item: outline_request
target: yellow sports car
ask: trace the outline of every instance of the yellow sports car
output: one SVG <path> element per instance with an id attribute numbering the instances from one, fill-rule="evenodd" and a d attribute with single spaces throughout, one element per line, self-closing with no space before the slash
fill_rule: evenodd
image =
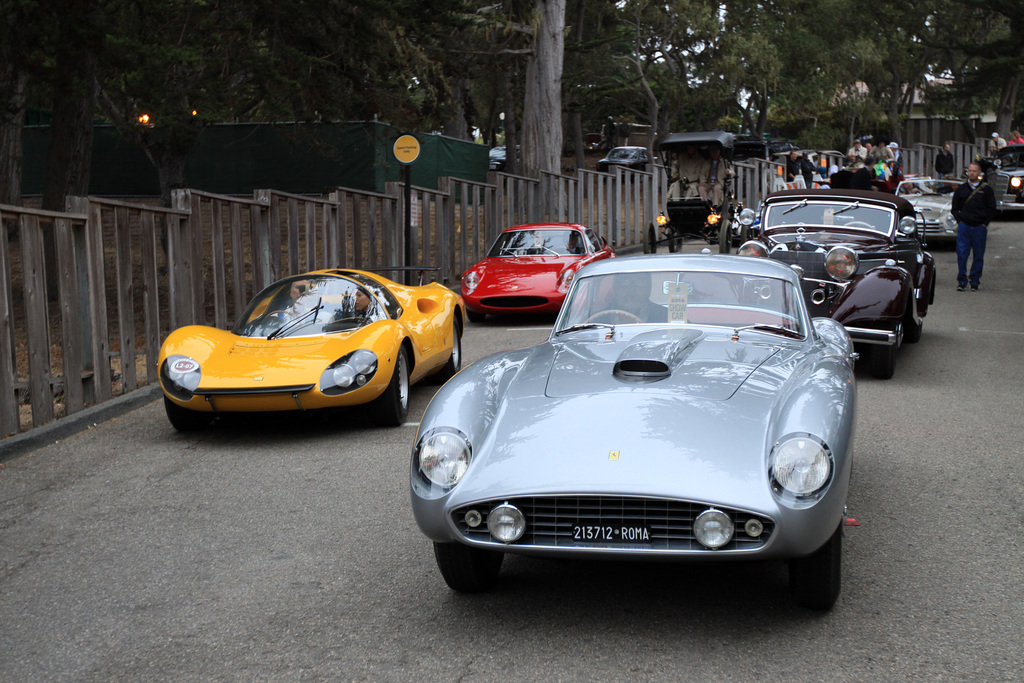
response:
<path id="1" fill-rule="evenodd" d="M 159 358 L 159 375 L 168 419 L 177 430 L 188 431 L 207 427 L 219 413 L 306 410 L 367 404 L 377 424 L 400 425 L 407 415 L 410 384 L 429 376 L 443 382 L 460 370 L 464 307 L 461 297 L 442 285 L 404 286 L 373 273 L 354 270 L 323 270 L 286 278 L 259 292 L 231 331 L 204 326 L 186 326 L 172 332 L 163 343 Z"/>

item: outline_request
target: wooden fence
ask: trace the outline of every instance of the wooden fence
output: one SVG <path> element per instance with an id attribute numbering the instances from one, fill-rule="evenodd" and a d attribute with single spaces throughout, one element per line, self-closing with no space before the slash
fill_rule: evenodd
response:
<path id="1" fill-rule="evenodd" d="M 463 270 L 481 258 L 502 228 L 527 222 L 560 221 L 587 224 L 617 249 L 637 247 L 665 201 L 668 175 L 658 164 L 646 173 L 618 168 L 609 174 L 579 170 L 575 176 L 545 174 L 539 179 L 492 173 L 487 184 L 443 177 L 437 190 L 412 187 L 407 245 L 404 186 L 391 182 L 383 194 L 339 188 L 319 198 L 260 189 L 249 199 L 185 189 L 174 192 L 172 208 L 100 198 L 69 198 L 65 213 L 0 205 L 0 216 L 6 229 L 0 231 L 0 347 L 8 350 L 0 355 L 0 437 L 26 431 L 156 381 L 159 345 L 169 331 L 189 323 L 228 327 L 258 291 L 284 276 L 317 268 L 344 267 L 380 270 L 393 279 L 401 278 L 407 246 L 412 265 L 432 269 L 434 279 L 455 287 Z M 734 164 L 737 203 L 756 209 L 767 193 L 777 188 L 782 164 L 757 160 Z M 906 173 L 928 174 L 938 148 L 920 145 L 904 150 Z M 959 173 L 983 147 L 981 141 L 955 149 Z M 54 248 L 50 259 L 44 246 L 52 237 Z"/>

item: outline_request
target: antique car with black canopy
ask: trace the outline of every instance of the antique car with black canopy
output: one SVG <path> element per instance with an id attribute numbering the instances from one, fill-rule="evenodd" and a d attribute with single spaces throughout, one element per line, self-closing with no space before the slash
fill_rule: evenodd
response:
<path id="1" fill-rule="evenodd" d="M 656 252 L 658 245 L 667 244 L 669 251 L 676 253 L 684 240 L 695 239 L 718 245 L 721 253 L 729 253 L 734 239 L 738 243 L 745 239 L 746 227 L 735 222 L 736 209 L 731 166 L 735 143 L 735 134 L 723 131 L 669 133 L 659 145 L 659 151 L 665 165 L 669 170 L 669 187 L 665 210 L 657 219 L 658 226 L 651 225 L 643 237 L 644 253 Z"/>

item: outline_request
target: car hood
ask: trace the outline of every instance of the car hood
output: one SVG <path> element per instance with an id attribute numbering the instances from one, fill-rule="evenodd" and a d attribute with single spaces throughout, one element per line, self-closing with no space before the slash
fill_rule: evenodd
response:
<path id="1" fill-rule="evenodd" d="M 626 342 L 570 342 L 538 346 L 509 387 L 482 442 L 474 445 L 476 456 L 466 476 L 452 494 L 451 506 L 500 495 L 605 494 L 687 498 L 771 513 L 775 509 L 766 482 L 766 450 L 772 407 L 790 371 L 778 371 L 793 354 L 776 345 L 735 343 L 722 338 L 710 340 L 697 330 L 641 334 Z M 646 363 L 651 371 L 668 374 L 658 379 L 621 376 L 623 364 L 636 369 Z"/>
<path id="2" fill-rule="evenodd" d="M 494 288 L 505 291 L 517 289 L 529 289 L 537 287 L 553 288 L 558 276 L 568 267 L 580 258 L 580 256 L 530 256 L 487 258 L 471 268 L 479 274 L 481 287 Z"/>
<path id="3" fill-rule="evenodd" d="M 910 200 L 913 205 L 918 209 L 923 211 L 946 212 L 950 210 L 951 206 L 951 195 L 943 196 L 924 196 Z"/>
<path id="4" fill-rule="evenodd" d="M 270 340 L 259 337 L 242 337 L 228 331 L 202 326 L 179 328 L 164 343 L 163 356 L 178 354 L 191 357 L 200 363 L 202 373 L 199 388 L 205 390 L 247 388 L 265 388 L 306 384 L 317 381 L 326 367 L 349 351 L 359 348 L 380 349 L 380 338 L 386 323 L 379 322 L 355 331 L 304 337 L 288 337 Z"/>

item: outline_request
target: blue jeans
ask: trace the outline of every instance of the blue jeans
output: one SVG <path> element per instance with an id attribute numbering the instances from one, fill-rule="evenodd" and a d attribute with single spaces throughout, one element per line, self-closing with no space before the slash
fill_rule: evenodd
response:
<path id="1" fill-rule="evenodd" d="M 983 225 L 975 226 L 970 226 L 963 222 L 959 222 L 956 247 L 958 266 L 957 284 L 969 284 L 973 286 L 979 285 L 982 273 L 987 237 L 987 226 Z M 967 269 L 967 260 L 973 251 L 973 258 L 971 262 L 969 275 Z"/>

